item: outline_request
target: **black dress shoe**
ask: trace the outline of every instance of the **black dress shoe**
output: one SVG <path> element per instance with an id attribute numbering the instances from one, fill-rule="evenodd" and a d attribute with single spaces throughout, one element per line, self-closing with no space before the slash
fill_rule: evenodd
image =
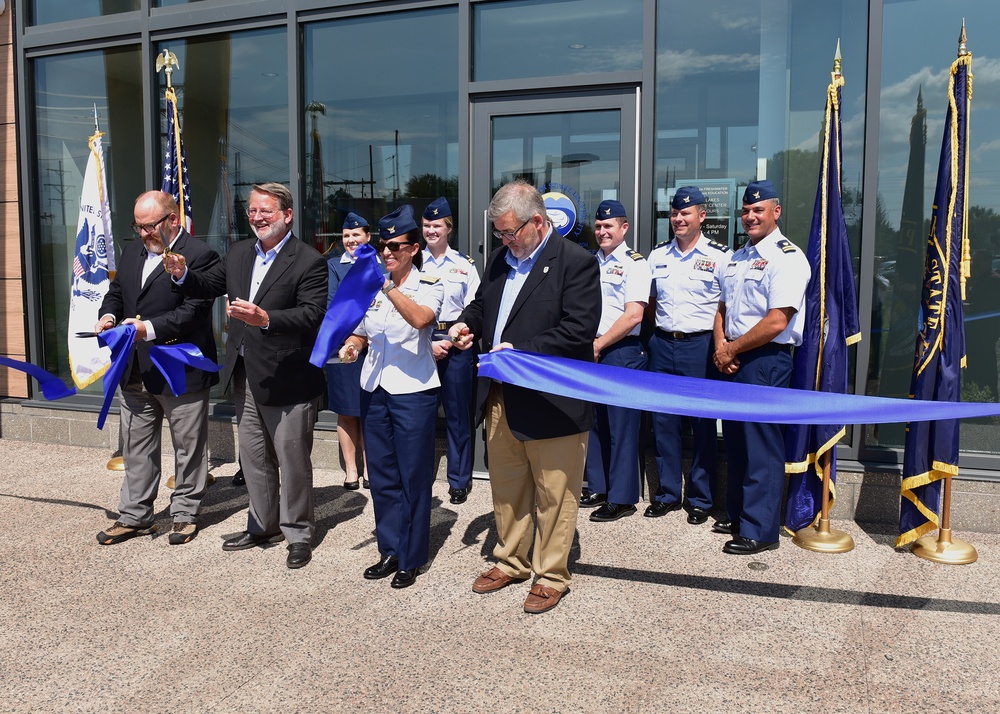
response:
<path id="1" fill-rule="evenodd" d="M 371 488 L 370 487 L 369 479 L 366 477 L 362 479 L 362 482 L 363 488 L 367 490 Z"/>
<path id="2" fill-rule="evenodd" d="M 233 477 L 232 482 L 232 486 L 237 487 L 242 487 L 246 485 L 244 474 L 242 469 L 239 469 Z"/>
<path id="3" fill-rule="evenodd" d="M 617 520 L 636 512 L 636 507 L 631 504 L 616 504 L 608 502 L 590 514 L 590 520 L 596 522 L 608 522 Z"/>
<path id="4" fill-rule="evenodd" d="M 733 535 L 738 535 L 739 530 L 738 523 L 731 521 L 716 521 L 711 528 L 712 532 Z"/>
<path id="5" fill-rule="evenodd" d="M 312 549 L 310 545 L 306 543 L 299 542 L 288 545 L 288 554 L 286 564 L 289 569 L 295 569 L 303 567 L 310 562 Z"/>
<path id="6" fill-rule="evenodd" d="M 373 580 L 385 578 L 398 570 L 398 557 L 391 555 L 381 556 L 379 561 L 365 570 L 363 575 L 365 579 Z"/>
<path id="7" fill-rule="evenodd" d="M 666 503 L 654 501 L 644 511 L 643 515 L 650 518 L 663 516 L 669 513 L 681 509 L 681 503 Z"/>
<path id="8" fill-rule="evenodd" d="M 751 555 L 770 550 L 776 550 L 779 546 L 779 542 L 762 542 L 739 536 L 735 536 L 733 540 L 728 541 L 723 548 L 723 552 L 729 554 Z"/>
<path id="9" fill-rule="evenodd" d="M 353 491 L 358 490 L 361 486 L 360 482 L 357 478 L 353 481 L 349 481 L 345 480 L 343 484 L 344 489 L 348 491 Z"/>
<path id="10" fill-rule="evenodd" d="M 471 490 L 471 484 L 470 487 L 464 488 L 449 488 L 450 503 L 458 505 L 459 504 L 465 503 Z"/>
<path id="11" fill-rule="evenodd" d="M 398 570 L 390 583 L 391 588 L 399 589 L 407 587 L 414 583 L 418 574 L 418 569 L 409 569 L 405 570 Z"/>
<path id="12" fill-rule="evenodd" d="M 245 532 L 241 535 L 224 541 L 222 548 L 225 551 L 234 551 L 243 550 L 259 546 L 281 542 L 284 538 L 283 534 L 279 533 L 273 534 L 257 534 Z"/>
<path id="13" fill-rule="evenodd" d="M 583 507 L 596 507 L 607 502 L 607 498 L 606 494 L 600 493 L 592 493 L 588 492 L 582 496 L 578 504 Z"/>
<path id="14" fill-rule="evenodd" d="M 690 507 L 686 510 L 688 511 L 687 521 L 689 524 L 698 525 L 705 523 L 710 515 L 707 510 L 697 507 Z"/>

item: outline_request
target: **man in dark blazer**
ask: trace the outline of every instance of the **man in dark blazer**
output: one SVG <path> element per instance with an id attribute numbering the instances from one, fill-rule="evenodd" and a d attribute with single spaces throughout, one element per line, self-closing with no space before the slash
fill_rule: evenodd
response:
<path id="1" fill-rule="evenodd" d="M 156 190 L 142 194 L 135 203 L 133 228 L 142 240 L 132 240 L 126 247 L 99 312 L 100 318 L 94 329 L 99 333 L 118 324 L 132 324 L 136 327 L 135 345 L 121 379 L 121 418 L 125 475 L 120 494 L 119 519 L 112 527 L 98 534 L 97 539 L 104 546 L 155 532 L 153 506 L 160 480 L 161 428 L 166 415 L 175 452 L 175 484 L 170 507 L 173 526 L 168 540 L 172 544 L 185 544 L 195 536 L 198 510 L 208 482 L 207 451 L 209 390 L 218 380 L 217 374 L 185 367 L 186 391 L 176 398 L 158 369 L 151 362 L 150 351 L 153 344 L 194 343 L 208 359 L 217 359 L 211 314 L 212 300 L 187 297 L 174 291 L 170 277 L 163 268 L 162 256 L 167 249 L 181 256 L 195 269 L 208 270 L 220 263 L 218 254 L 201 241 L 192 237 L 179 223 L 177 204 L 170 195 Z"/>
<path id="2" fill-rule="evenodd" d="M 300 568 L 310 562 L 314 530 L 313 477 L 311 457 L 313 430 L 325 381 L 322 371 L 308 362 L 325 309 L 327 293 L 327 268 L 325 259 L 313 248 L 292 235 L 293 209 L 291 192 L 280 183 L 267 183 L 253 186 L 246 212 L 258 241 L 238 241 L 229 250 L 224 261 L 207 271 L 187 270 L 183 257 L 168 257 L 164 263 L 183 293 L 200 297 L 228 296 L 227 313 L 231 319 L 223 382 L 233 381 L 237 412 L 240 458 L 249 495 L 248 527 L 243 534 L 225 541 L 222 549 L 232 551 L 288 540 L 287 567 Z"/>
<path id="3" fill-rule="evenodd" d="M 593 419 L 592 404 L 480 378 L 477 399 L 477 423 L 487 419 L 490 477 L 499 542 L 493 551 L 498 565 L 477 578 L 472 587 L 476 593 L 492 592 L 536 574 L 537 578 L 524 604 L 525 612 L 542 613 L 555 607 L 571 583 L 567 560 L 573 540 L 585 464 L 588 438 Z M 594 341 L 601 312 L 601 291 L 597 262 L 589 252 L 560 236 L 549 222 L 542 197 L 534 187 L 520 180 L 500 187 L 487 210 L 495 235 L 504 244 L 490 255 L 478 294 L 448 332 L 459 348 L 467 349 L 479 338 L 483 352 L 511 348 L 592 362 Z M 534 524 L 534 548 L 532 558 L 528 560 Z"/>

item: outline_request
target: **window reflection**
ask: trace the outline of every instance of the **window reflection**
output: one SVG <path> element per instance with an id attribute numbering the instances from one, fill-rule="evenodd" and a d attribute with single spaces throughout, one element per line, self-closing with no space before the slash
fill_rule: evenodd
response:
<path id="1" fill-rule="evenodd" d="M 44 368 L 70 382 L 66 339 L 72 266 L 83 176 L 89 156 L 88 139 L 95 131 L 94 109 L 98 114 L 105 156 L 113 230 L 117 253 L 121 255 L 122 241 L 131 237 L 133 187 L 144 185 L 142 155 L 142 86 L 138 47 L 69 54 L 36 59 L 32 63 L 34 81 L 31 100 L 34 112 L 36 155 L 34 171 L 37 212 L 34 234 L 38 242 L 44 362 Z M 100 380 L 84 391 L 101 393 Z"/>
<path id="2" fill-rule="evenodd" d="M 884 15 L 881 92 L 878 199 L 875 244 L 876 275 L 873 284 L 872 344 L 868 388 L 870 395 L 905 397 L 909 391 L 914 360 L 924 261 L 946 109 L 949 68 L 955 57 L 962 16 L 969 28 L 995 27 L 1000 20 L 1000 7 L 988 0 L 966 0 L 945 5 L 928 0 L 901 3 L 886 1 Z M 1000 172 L 995 156 L 1000 109 L 989 100 L 997 81 L 991 72 L 979 72 L 1000 49 L 996 34 L 970 31 L 969 48 L 974 54 L 972 71 L 975 76 L 969 151 L 970 193 L 967 219 L 972 261 L 964 306 L 968 364 L 962 375 L 962 401 L 997 401 L 997 340 L 1000 335 L 1000 287 Z M 998 428 L 992 419 L 963 421 L 961 430 L 962 450 L 998 453 Z M 904 441 L 904 425 L 879 425 L 868 430 L 867 443 L 874 446 L 901 447 Z"/>
<path id="3" fill-rule="evenodd" d="M 642 0 L 620 0 L 611 4 L 604 0 L 561 0 L 541 2 L 537 0 L 517 1 L 474 4 L 473 74 L 476 81 L 634 70 L 642 69 Z"/>
<path id="4" fill-rule="evenodd" d="M 418 214 L 427 203 L 442 195 L 449 199 L 458 228 L 452 235 L 456 242 L 462 227 L 458 198 L 458 87 L 457 12 L 453 8 L 308 24 L 304 30 L 304 93 L 306 116 L 306 187 L 301 231 L 319 250 L 338 249 L 341 225 L 348 212 L 356 211 L 377 228 L 376 220 L 403 203 L 412 203 Z"/>
<path id="5" fill-rule="evenodd" d="M 140 10 L 139 0 L 29 0 L 27 18 L 29 25 L 36 25 L 98 17 L 131 11 Z"/>

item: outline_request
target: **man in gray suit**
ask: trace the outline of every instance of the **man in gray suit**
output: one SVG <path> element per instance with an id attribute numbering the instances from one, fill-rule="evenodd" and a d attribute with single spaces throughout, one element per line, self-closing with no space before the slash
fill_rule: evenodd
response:
<path id="1" fill-rule="evenodd" d="M 248 527 L 243 534 L 225 541 L 222 548 L 228 552 L 288 540 L 287 567 L 300 569 L 310 561 L 315 527 L 311 454 L 314 427 L 325 382 L 322 370 L 308 363 L 316 334 L 325 312 L 327 292 L 327 268 L 325 259 L 313 248 L 292 235 L 293 209 L 291 192 L 278 182 L 253 186 L 246 212 L 258 241 L 239 241 L 230 248 L 225 259 L 209 271 L 188 270 L 183 256 L 168 256 L 164 262 L 182 293 L 197 297 L 228 296 L 231 322 L 223 384 L 233 380 L 237 412 L 240 456 L 249 496 Z"/>

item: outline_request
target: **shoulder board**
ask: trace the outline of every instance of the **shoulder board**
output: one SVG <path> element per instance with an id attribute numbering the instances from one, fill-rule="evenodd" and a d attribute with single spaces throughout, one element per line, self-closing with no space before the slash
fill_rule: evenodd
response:
<path id="1" fill-rule="evenodd" d="M 421 276 L 419 282 L 425 284 L 434 284 L 440 281 L 440 278 L 432 276 Z"/>
<path id="2" fill-rule="evenodd" d="M 670 245 L 673 241 L 672 239 L 670 240 L 664 241 L 659 243 L 654 246 L 654 249 L 656 249 Z"/>
<path id="3" fill-rule="evenodd" d="M 631 249 L 627 249 L 626 255 L 635 261 L 645 260 L 644 256 L 640 253 Z"/>
<path id="4" fill-rule="evenodd" d="M 730 251 L 728 245 L 719 242 L 714 240 L 709 240 L 708 243 L 709 246 L 715 249 L 725 253 Z"/>
<path id="5" fill-rule="evenodd" d="M 471 257 L 463 253 L 459 252 L 458 251 L 458 255 L 466 260 L 471 264 L 474 264 L 474 259 Z"/>
<path id="6" fill-rule="evenodd" d="M 787 239 L 783 238 L 776 242 L 776 246 L 781 249 L 783 253 L 790 253 L 794 252 L 799 249 Z"/>

